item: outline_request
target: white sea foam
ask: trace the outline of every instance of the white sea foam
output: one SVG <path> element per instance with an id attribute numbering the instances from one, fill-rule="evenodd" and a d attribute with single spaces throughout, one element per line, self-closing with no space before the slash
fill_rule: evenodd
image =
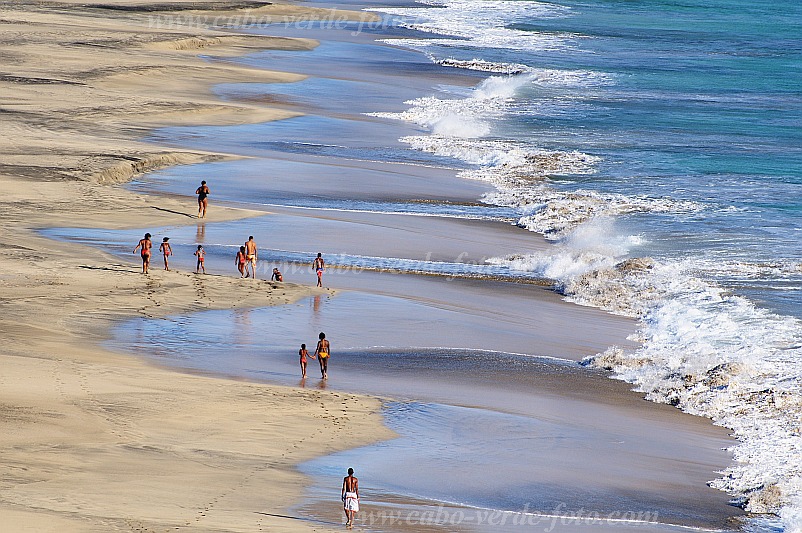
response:
<path id="1" fill-rule="evenodd" d="M 624 260 L 632 237 L 618 235 L 611 219 L 593 219 L 556 244 L 552 252 L 493 259 L 491 263 L 554 278 L 571 301 L 639 318 L 638 339 L 643 347 L 628 353 L 616 347 L 587 360 L 591 364 L 612 369 L 618 377 L 632 383 L 651 400 L 673 404 L 690 413 L 711 418 L 715 423 L 732 429 L 740 444 L 733 449 L 735 463 L 710 485 L 735 495 L 747 511 L 758 513 L 778 512 L 787 531 L 799 531 L 802 499 L 802 438 L 799 423 L 802 418 L 802 323 L 794 318 L 773 314 L 709 281 L 711 262 L 694 260 L 656 261 L 648 259 Z M 719 262 L 713 269 L 744 268 L 742 262 L 726 265 Z"/>
<path id="2" fill-rule="evenodd" d="M 486 181 L 493 184 L 497 190 L 482 197 L 483 202 L 517 209 L 522 214 L 517 224 L 553 239 L 561 238 L 581 224 L 594 218 L 645 212 L 682 214 L 702 211 L 706 206 L 696 202 L 675 200 L 671 198 L 653 198 L 644 196 L 603 193 L 587 190 L 565 191 L 554 188 L 547 180 L 548 176 L 592 174 L 600 158 L 577 151 L 570 152 L 537 150 L 515 143 L 505 141 L 461 138 L 457 139 L 440 135 L 407 137 L 400 139 L 415 148 L 442 156 L 456 158 L 479 167 L 460 172 L 462 178 Z"/>
<path id="3" fill-rule="evenodd" d="M 570 13 L 570 8 L 554 4 L 531 1 L 523 2 L 512 0 L 427 0 L 417 2 L 424 7 L 382 8 L 369 9 L 401 17 L 400 25 L 415 30 L 454 38 L 412 39 L 387 39 L 382 42 L 419 49 L 434 45 L 462 47 L 466 46 L 523 50 L 561 50 L 571 46 L 577 35 L 546 33 L 509 28 L 511 21 L 527 21 L 536 18 L 548 18 L 563 17 Z"/>
<path id="4" fill-rule="evenodd" d="M 461 60 L 450 57 L 448 58 L 439 59 L 429 54 L 427 54 L 433 62 L 443 66 L 472 70 L 511 75 L 522 74 L 530 70 L 526 65 L 519 64 L 501 63 L 491 62 L 476 58 L 469 60 Z"/>
<path id="5" fill-rule="evenodd" d="M 468 98 L 452 98 L 446 99 L 429 96 L 404 102 L 411 106 L 408 110 L 398 113 L 371 113 L 367 115 L 407 121 L 431 128 L 433 133 L 446 137 L 475 138 L 487 135 L 490 131 L 489 120 L 502 114 L 509 105 L 513 96 L 518 89 L 530 82 L 532 78 L 528 75 L 502 77 L 490 77 L 474 88 Z"/>

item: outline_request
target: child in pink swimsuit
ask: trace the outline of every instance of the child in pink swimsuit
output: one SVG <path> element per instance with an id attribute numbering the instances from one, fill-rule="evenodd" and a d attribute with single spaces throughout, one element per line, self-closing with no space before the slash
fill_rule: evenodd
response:
<path id="1" fill-rule="evenodd" d="M 171 247 L 169 243 L 169 237 L 164 237 L 162 242 L 160 246 L 160 250 L 163 254 L 164 258 L 164 270 L 170 271 L 169 270 L 168 258 L 172 253 Z"/>
<path id="2" fill-rule="evenodd" d="M 300 363 L 301 368 L 302 372 L 302 379 L 306 379 L 307 357 L 317 358 L 309 355 L 305 344 L 301 344 L 301 347 L 299 351 Z"/>

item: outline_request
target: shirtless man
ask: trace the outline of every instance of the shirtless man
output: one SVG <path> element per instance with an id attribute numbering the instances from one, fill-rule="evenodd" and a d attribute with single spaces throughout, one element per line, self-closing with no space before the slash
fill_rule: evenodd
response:
<path id="1" fill-rule="evenodd" d="M 147 274 L 151 255 L 152 242 L 151 241 L 151 233 L 145 233 L 144 238 L 139 241 L 138 245 L 134 248 L 133 253 L 136 254 L 138 250 L 140 250 L 142 261 L 143 262 L 142 271 L 143 274 Z"/>
<path id="2" fill-rule="evenodd" d="M 202 181 L 200 186 L 196 190 L 196 194 L 198 195 L 198 199 L 199 209 L 198 218 L 205 218 L 206 211 L 208 203 L 208 198 L 207 198 L 210 193 L 208 186 L 206 185 L 206 181 Z"/>
<path id="3" fill-rule="evenodd" d="M 252 276 L 255 280 L 256 276 L 257 250 L 257 246 L 254 240 L 254 236 L 249 236 L 248 241 L 244 244 L 246 251 L 246 264 L 245 268 L 246 272 L 246 278 Z M 250 267 L 250 273 L 249 270 L 249 265 Z"/>
<path id="4" fill-rule="evenodd" d="M 353 468 L 348 468 L 348 476 L 344 478 L 342 488 L 342 495 L 341 497 L 343 502 L 345 515 L 347 520 L 346 525 L 349 528 L 353 528 L 353 522 L 356 514 L 359 510 L 359 498 L 358 479 L 353 476 L 354 472 Z"/>
<path id="5" fill-rule="evenodd" d="M 322 287 L 322 276 L 325 267 L 325 263 L 320 253 L 318 253 L 313 263 L 313 267 L 316 272 L 317 276 L 317 287 Z"/>
<path id="6" fill-rule="evenodd" d="M 330 343 L 325 337 L 325 333 L 321 332 L 319 335 L 319 341 L 313 356 L 313 358 L 317 357 L 320 365 L 322 379 L 327 379 L 327 370 L 328 360 L 330 356 Z"/>

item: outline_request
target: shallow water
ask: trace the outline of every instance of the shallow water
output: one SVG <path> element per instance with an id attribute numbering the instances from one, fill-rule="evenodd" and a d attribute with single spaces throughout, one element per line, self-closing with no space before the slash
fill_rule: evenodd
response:
<path id="1" fill-rule="evenodd" d="M 578 512 L 619 513 L 652 513 L 656 522 L 720 526 L 731 513 L 724 495 L 703 485 L 727 454 L 719 450 L 725 437 L 705 424 L 692 424 L 677 411 L 652 404 L 645 412 L 637 397 L 602 373 L 566 361 L 472 349 L 392 349 L 390 344 L 473 345 L 483 336 L 460 331 L 455 320 L 442 317 L 456 328 L 450 331 L 421 327 L 439 319 L 415 304 L 347 293 L 333 298 L 320 298 L 276 308 L 211 312 L 159 320 L 137 320 L 120 326 L 108 346 L 180 368 L 312 388 L 353 391 L 399 398 L 385 408 L 387 423 L 402 436 L 397 440 L 312 461 L 301 468 L 325 486 L 329 469 L 345 463 L 358 465 L 366 490 L 380 501 L 397 498 L 423 499 L 427 505 L 448 504 L 516 512 L 568 515 Z M 306 338 L 311 348 L 318 330 L 334 331 L 328 381 L 319 380 L 316 362 L 309 360 L 309 379 L 300 380 L 295 343 Z M 684 494 L 665 500 L 671 484 Z M 502 344 L 503 331 L 493 343 Z"/>

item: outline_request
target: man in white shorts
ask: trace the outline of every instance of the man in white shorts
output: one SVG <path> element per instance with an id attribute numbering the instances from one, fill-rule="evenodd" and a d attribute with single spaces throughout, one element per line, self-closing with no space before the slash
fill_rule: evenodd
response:
<path id="1" fill-rule="evenodd" d="M 353 476 L 354 472 L 353 468 L 348 468 L 348 476 L 344 478 L 342 488 L 342 499 L 344 507 L 344 511 L 347 519 L 346 526 L 353 529 L 353 522 L 356 514 L 359 510 L 359 502 L 358 479 Z"/>

